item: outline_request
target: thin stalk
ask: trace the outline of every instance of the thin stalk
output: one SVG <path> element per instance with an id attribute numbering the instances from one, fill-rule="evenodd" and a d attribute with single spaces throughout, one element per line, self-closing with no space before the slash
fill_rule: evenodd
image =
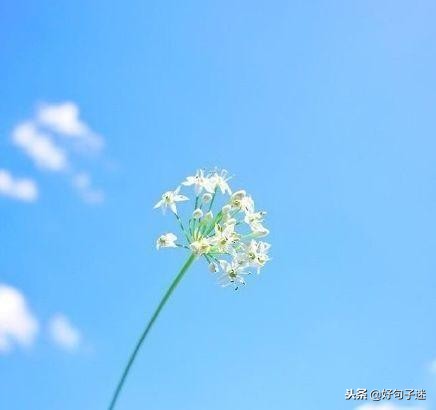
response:
<path id="1" fill-rule="evenodd" d="M 214 202 L 216 196 L 217 190 L 217 188 L 215 188 L 212 198 L 209 205 L 208 212 L 210 211 Z"/>
<path id="2" fill-rule="evenodd" d="M 183 223 L 181 219 L 177 213 L 173 212 L 186 238 L 189 244 L 190 240 L 190 238 L 184 227 Z"/>
<path id="3" fill-rule="evenodd" d="M 188 249 L 188 250 L 190 249 L 187 245 L 176 243 L 176 246 L 182 248 Z"/>
<path id="4" fill-rule="evenodd" d="M 194 240 L 195 240 L 195 219 L 193 216 L 193 214 L 191 214 L 191 216 L 188 222 L 189 231 L 191 239 Z M 194 212 L 197 208 L 198 200 L 199 198 L 197 194 L 194 207 Z"/>
<path id="5" fill-rule="evenodd" d="M 188 224 L 190 237 L 193 238 L 192 221 L 193 218 L 191 217 L 189 220 Z"/>
<path id="6" fill-rule="evenodd" d="M 192 253 L 183 266 L 178 274 L 175 278 L 163 297 L 150 320 L 138 340 L 133 351 L 130 356 L 112 397 L 108 410 L 113 410 L 132 365 L 146 337 L 163 308 L 173 292 L 195 259 L 195 255 Z"/>

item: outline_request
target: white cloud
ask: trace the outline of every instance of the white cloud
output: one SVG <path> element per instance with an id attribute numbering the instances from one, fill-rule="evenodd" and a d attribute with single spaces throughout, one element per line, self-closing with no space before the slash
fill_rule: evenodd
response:
<path id="1" fill-rule="evenodd" d="M 32 202 L 36 200 L 38 196 L 38 189 L 36 184 L 33 180 L 29 179 L 23 179 L 15 178 L 6 170 L 0 169 L 0 195 L 8 196 L 8 197 L 28 202 Z"/>
<path id="2" fill-rule="evenodd" d="M 389 403 L 387 404 L 365 404 L 357 407 L 356 410 L 425 410 L 425 407 L 419 406 L 405 406 L 394 404 Z"/>
<path id="3" fill-rule="evenodd" d="M 73 154 L 82 155 L 87 152 L 95 152 L 103 146 L 103 138 L 95 133 L 80 117 L 79 107 L 73 102 L 68 101 L 55 104 L 42 104 L 38 107 L 34 116 L 27 120 L 18 124 L 12 132 L 12 141 L 18 147 L 39 167 L 55 172 L 62 172 L 71 180 L 72 184 L 83 201 L 90 204 L 103 203 L 105 195 L 103 191 L 94 186 L 89 175 L 85 172 L 79 173 L 76 168 Z M 30 201 L 36 199 L 37 193 L 36 185 L 29 180 L 15 181 L 20 183 L 16 188 L 9 174 L 2 174 L 0 182 L 0 194 L 7 195 Z M 69 145 L 68 140 L 74 141 Z"/>
<path id="4" fill-rule="evenodd" d="M 90 177 L 87 173 L 83 172 L 75 175 L 72 180 L 74 186 L 77 190 L 81 196 L 84 201 L 91 204 L 95 204 L 100 203 L 104 201 L 104 191 L 94 188 Z"/>
<path id="5" fill-rule="evenodd" d="M 25 346 L 30 346 L 34 341 L 38 331 L 38 322 L 29 309 L 25 298 L 21 292 L 10 286 L 0 284 L 0 353 L 4 353 L 10 351 L 15 343 Z"/>
<path id="6" fill-rule="evenodd" d="M 66 169 L 68 164 L 65 152 L 53 142 L 53 140 L 47 135 L 38 130 L 36 126 L 30 121 L 19 124 L 14 130 L 12 136 L 13 142 L 25 152 L 39 167 L 54 171 L 60 171 Z"/>
<path id="7" fill-rule="evenodd" d="M 72 325 L 68 318 L 64 315 L 60 314 L 56 314 L 50 321 L 49 326 L 49 331 L 50 335 L 54 342 L 63 348 L 72 351 L 78 348 L 80 344 L 81 340 L 81 334 L 79 330 Z"/>
<path id="8" fill-rule="evenodd" d="M 65 102 L 57 104 L 45 104 L 40 106 L 36 116 L 38 123 L 46 127 L 53 132 L 60 134 L 61 136 L 74 137 L 82 141 L 91 148 L 98 149 L 102 147 L 103 143 L 102 138 L 91 130 L 87 124 L 80 119 L 80 112 L 78 106 L 72 102 Z"/>

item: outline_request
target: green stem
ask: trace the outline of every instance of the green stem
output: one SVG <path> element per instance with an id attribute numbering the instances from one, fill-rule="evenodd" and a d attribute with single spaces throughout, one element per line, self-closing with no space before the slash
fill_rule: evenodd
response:
<path id="1" fill-rule="evenodd" d="M 214 202 L 216 196 L 217 190 L 217 188 L 215 188 L 212 198 L 209 205 L 208 212 L 210 211 Z"/>
<path id="2" fill-rule="evenodd" d="M 190 223 L 192 222 L 192 231 L 191 236 L 195 242 L 196 239 L 195 238 L 195 233 L 197 222 L 197 220 L 191 216 Z M 198 206 L 199 197 L 197 194 L 194 207 L 194 211 L 196 210 Z"/>
<path id="3" fill-rule="evenodd" d="M 178 215 L 177 213 L 173 212 L 186 238 L 189 244 L 191 242 L 190 238 L 185 229 L 182 221 Z"/>
<path id="4" fill-rule="evenodd" d="M 141 335 L 137 342 L 133 351 L 130 356 L 125 368 L 112 397 L 108 410 L 114 409 L 116 403 L 125 381 L 129 373 L 131 367 L 139 351 L 141 346 L 154 323 L 163 308 L 173 292 L 185 274 L 188 269 L 195 260 L 195 256 L 196 255 L 192 254 L 185 263 L 178 274 L 175 278 L 163 297 L 150 320 Z"/>

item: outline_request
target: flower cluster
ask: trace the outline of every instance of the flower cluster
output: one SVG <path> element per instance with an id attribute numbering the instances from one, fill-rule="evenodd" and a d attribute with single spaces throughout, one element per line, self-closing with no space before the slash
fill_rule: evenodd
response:
<path id="1" fill-rule="evenodd" d="M 271 245 L 258 239 L 267 235 L 269 231 L 263 225 L 266 212 L 256 211 L 253 199 L 243 190 L 239 190 L 233 193 L 228 183 L 230 178 L 226 170 L 206 172 L 199 169 L 194 176 L 187 177 L 185 181 L 173 191 L 169 191 L 164 193 L 154 208 L 161 208 L 164 213 L 168 207 L 178 220 L 185 242 L 178 242 L 176 234 L 170 233 L 162 234 L 157 240 L 156 245 L 157 249 L 171 247 L 179 247 L 188 249 L 195 255 L 206 259 L 212 272 L 218 273 L 219 281 L 222 286 L 233 286 L 236 290 L 241 284 L 245 284 L 245 276 L 251 273 L 253 269 L 258 273 L 269 259 L 268 252 Z M 187 196 L 180 194 L 181 186 L 192 187 L 195 193 L 195 202 L 193 211 L 185 224 L 177 211 L 177 202 L 183 202 L 189 200 Z"/>

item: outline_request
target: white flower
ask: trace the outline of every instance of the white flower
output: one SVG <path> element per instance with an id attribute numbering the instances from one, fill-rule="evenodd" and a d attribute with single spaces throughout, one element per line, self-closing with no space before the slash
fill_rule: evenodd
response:
<path id="1" fill-rule="evenodd" d="M 223 215 L 227 215 L 232 210 L 232 206 L 229 204 L 225 204 L 227 205 L 223 206 L 221 211 Z"/>
<path id="2" fill-rule="evenodd" d="M 211 221 L 213 218 L 213 213 L 212 211 L 208 211 L 204 216 L 204 220 L 207 221 Z"/>
<path id="3" fill-rule="evenodd" d="M 215 172 L 209 178 L 210 181 L 214 190 L 218 188 L 220 189 L 222 194 L 228 193 L 230 196 L 231 192 L 231 191 L 230 187 L 227 182 L 230 178 L 226 170 L 221 170 L 221 173 Z"/>
<path id="4" fill-rule="evenodd" d="M 185 186 L 189 186 L 194 185 L 194 187 L 196 195 L 199 195 L 203 189 L 210 193 L 214 193 L 214 187 L 213 189 L 212 183 L 208 177 L 204 175 L 204 171 L 202 169 L 198 169 L 196 175 L 194 176 L 188 176 L 184 182 L 181 183 Z"/>
<path id="5" fill-rule="evenodd" d="M 191 243 L 190 247 L 193 253 L 198 256 L 201 255 L 206 254 L 210 251 L 211 247 L 211 245 L 208 239 L 206 238 L 202 238 L 198 240 Z"/>
<path id="6" fill-rule="evenodd" d="M 241 251 L 236 251 L 234 248 L 231 253 L 233 262 L 235 263 L 242 268 L 246 268 L 250 266 L 247 255 L 245 252 Z"/>
<path id="7" fill-rule="evenodd" d="M 194 210 L 192 216 L 195 219 L 200 219 L 203 215 L 203 211 L 200 209 L 198 208 Z"/>
<path id="8" fill-rule="evenodd" d="M 230 202 L 231 207 L 239 209 L 241 209 L 242 206 L 244 202 L 244 198 L 246 197 L 246 191 L 242 190 L 240 190 L 232 194 Z"/>
<path id="9" fill-rule="evenodd" d="M 159 251 L 160 248 L 177 247 L 178 246 L 174 243 L 177 239 L 176 235 L 172 233 L 167 233 L 162 235 L 157 239 L 156 243 L 156 247 Z"/>
<path id="10" fill-rule="evenodd" d="M 228 212 L 222 212 L 222 214 L 221 221 L 225 224 L 229 222 L 230 221 L 236 221 L 235 217 L 234 219 L 233 217 L 234 213 Z M 225 208 L 224 206 L 223 210 Z"/>
<path id="11" fill-rule="evenodd" d="M 245 283 L 243 276 L 250 274 L 250 272 L 244 270 L 244 268 L 238 264 L 233 260 L 229 262 L 225 260 L 221 260 L 219 261 L 221 269 L 224 273 L 219 279 L 221 285 L 225 287 L 225 286 L 234 285 L 236 290 L 238 288 L 238 284 L 244 285 Z"/>
<path id="12" fill-rule="evenodd" d="M 180 189 L 180 185 L 175 191 L 168 191 L 163 194 L 161 199 L 154 207 L 155 209 L 161 207 L 164 214 L 165 212 L 167 207 L 169 207 L 173 213 L 177 214 L 176 202 L 179 202 L 188 200 L 187 196 L 181 195 L 179 193 Z"/>
<path id="13" fill-rule="evenodd" d="M 169 191 L 163 194 L 162 199 L 156 204 L 155 208 L 161 207 L 164 212 L 169 207 L 175 214 L 178 223 L 186 241 L 176 244 L 176 235 L 169 233 L 161 236 L 155 244 L 158 249 L 165 247 L 179 247 L 188 249 L 198 258 L 203 257 L 207 260 L 210 271 L 221 273 L 220 282 L 225 286 L 232 285 L 236 288 L 245 282 L 244 277 L 249 274 L 250 269 L 259 271 L 270 259 L 268 254 L 270 245 L 258 239 L 263 236 L 268 235 L 269 231 L 263 226 L 266 212 L 256 211 L 253 198 L 244 190 L 239 190 L 233 193 L 228 183 L 229 179 L 225 170 L 208 172 L 199 169 L 194 176 L 188 176 L 182 185 L 187 186 L 193 186 L 197 195 L 193 211 L 186 222 L 177 213 L 176 203 L 180 201 L 187 201 L 187 197 L 180 194 L 180 186 L 174 191 Z M 215 198 L 220 195 L 231 195 L 223 201 Z"/>
<path id="14" fill-rule="evenodd" d="M 245 196 L 241 198 L 241 204 L 240 206 L 242 210 L 246 213 L 253 213 L 254 211 L 254 202 L 251 196 Z"/>
<path id="15" fill-rule="evenodd" d="M 262 223 L 266 214 L 266 212 L 262 212 L 248 212 L 245 214 L 244 221 L 246 223 L 251 227 L 254 225 L 256 225 Z"/>
<path id="16" fill-rule="evenodd" d="M 254 236 L 257 238 L 263 237 L 269 235 L 269 230 L 259 223 L 255 223 L 257 224 L 252 224 L 251 227 L 253 236 Z"/>
<path id="17" fill-rule="evenodd" d="M 204 203 L 209 203 L 211 201 L 212 197 L 213 196 L 209 193 L 207 192 L 203 194 L 202 199 Z"/>
<path id="18" fill-rule="evenodd" d="M 239 235 L 235 231 L 235 225 L 230 224 L 224 227 L 219 225 L 215 225 L 215 235 L 210 239 L 210 243 L 215 246 L 220 253 L 227 253 L 229 250 L 231 245 L 239 240 Z"/>
<path id="19" fill-rule="evenodd" d="M 265 236 L 269 234 L 269 230 L 268 229 L 264 227 L 262 223 L 266 214 L 266 212 L 251 212 L 245 214 L 244 221 L 250 228 L 254 236 L 259 237 L 257 238 Z"/>
<path id="20" fill-rule="evenodd" d="M 229 218 L 228 220 L 226 217 L 223 223 L 223 226 L 228 226 L 233 225 L 234 227 L 237 223 L 237 220 L 234 218 Z"/>
<path id="21" fill-rule="evenodd" d="M 269 260 L 268 251 L 270 247 L 269 243 L 259 241 L 251 240 L 249 244 L 243 245 L 243 252 L 239 253 L 235 258 L 242 264 L 246 263 L 250 266 L 256 267 L 259 273 L 260 268 L 264 266 L 267 261 Z"/>

